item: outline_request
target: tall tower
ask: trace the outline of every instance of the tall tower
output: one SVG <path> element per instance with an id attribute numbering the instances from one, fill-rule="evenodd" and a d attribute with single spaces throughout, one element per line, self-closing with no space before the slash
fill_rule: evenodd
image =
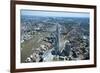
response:
<path id="1" fill-rule="evenodd" d="M 55 48 L 55 54 L 58 55 L 59 53 L 59 44 L 60 40 L 59 42 L 60 38 L 60 34 L 59 27 L 59 23 L 56 23 L 56 30 L 55 35 L 56 39 Z"/>

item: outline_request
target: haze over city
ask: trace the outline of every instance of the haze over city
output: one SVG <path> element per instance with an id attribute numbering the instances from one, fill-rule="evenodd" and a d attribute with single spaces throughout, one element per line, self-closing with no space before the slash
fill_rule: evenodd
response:
<path id="1" fill-rule="evenodd" d="M 65 12 L 61 11 L 44 11 L 30 10 L 21 10 L 21 15 L 25 15 L 36 16 L 45 16 L 58 17 L 80 17 L 85 18 L 83 17 L 88 18 L 90 17 L 88 16 L 90 16 L 88 12 L 69 12 L 65 11 L 67 12 L 63 11 Z"/>

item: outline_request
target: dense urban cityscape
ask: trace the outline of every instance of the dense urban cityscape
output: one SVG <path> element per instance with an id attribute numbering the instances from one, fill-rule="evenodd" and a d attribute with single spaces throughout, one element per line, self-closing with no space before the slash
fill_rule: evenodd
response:
<path id="1" fill-rule="evenodd" d="M 21 41 L 21 63 L 25 63 L 40 62 L 60 61 L 71 61 L 84 60 L 88 60 L 90 58 L 89 55 L 89 18 L 85 17 L 61 17 L 45 16 L 25 15 L 21 15 Z"/>

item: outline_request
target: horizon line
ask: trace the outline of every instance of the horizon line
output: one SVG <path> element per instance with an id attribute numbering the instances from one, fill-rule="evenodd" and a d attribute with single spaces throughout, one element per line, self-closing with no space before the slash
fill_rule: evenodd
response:
<path id="1" fill-rule="evenodd" d="M 58 11 L 59 12 L 55 11 L 46 11 L 32 10 L 22 10 L 20 11 L 21 15 L 25 15 L 36 16 L 40 16 L 47 17 L 45 16 L 54 17 L 88 17 L 89 19 L 90 15 L 87 11 L 87 13 L 85 12 L 70 12 Z"/>

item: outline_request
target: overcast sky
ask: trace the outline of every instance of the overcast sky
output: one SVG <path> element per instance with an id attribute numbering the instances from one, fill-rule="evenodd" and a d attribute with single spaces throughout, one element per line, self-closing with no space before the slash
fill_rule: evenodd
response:
<path id="1" fill-rule="evenodd" d="M 28 10 L 21 10 L 21 15 L 29 15 L 33 16 L 31 15 L 36 16 L 45 16 L 58 17 L 89 17 L 89 13 L 84 12 L 86 13 L 84 13 L 80 12 L 82 13 L 77 12 L 79 13 L 73 12 L 62 12 L 58 11 L 60 12 L 48 11 L 42 11 Z"/>

